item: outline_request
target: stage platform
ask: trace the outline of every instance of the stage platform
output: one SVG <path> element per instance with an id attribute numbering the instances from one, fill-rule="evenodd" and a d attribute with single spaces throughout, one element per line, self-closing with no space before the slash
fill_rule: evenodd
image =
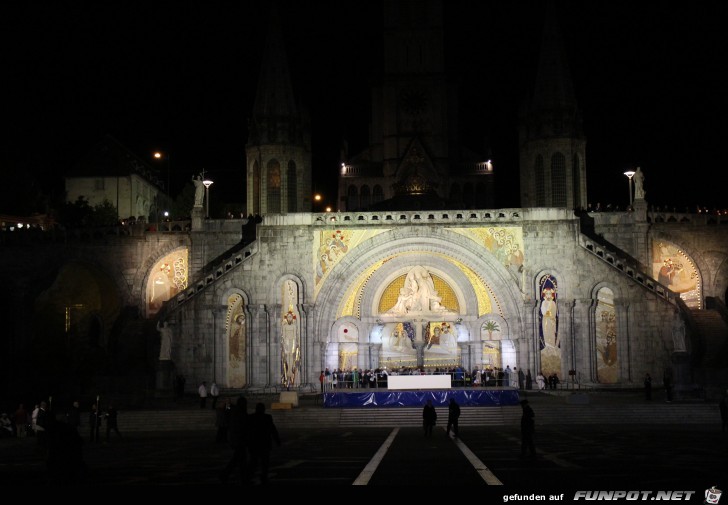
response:
<path id="1" fill-rule="evenodd" d="M 511 388 L 470 388 L 423 390 L 416 390 L 360 389 L 347 389 L 339 391 L 331 391 L 323 393 L 323 406 L 334 408 L 398 407 L 410 407 L 423 406 L 429 398 L 436 407 L 447 406 L 453 397 L 461 407 L 476 406 L 510 406 L 520 404 L 519 390 Z"/>

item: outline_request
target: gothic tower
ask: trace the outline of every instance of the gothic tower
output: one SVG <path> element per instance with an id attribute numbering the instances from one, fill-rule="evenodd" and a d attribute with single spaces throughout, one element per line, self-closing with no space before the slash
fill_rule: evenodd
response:
<path id="1" fill-rule="evenodd" d="M 585 156 L 586 140 L 583 131 L 581 114 L 578 108 L 564 48 L 562 36 L 551 7 L 546 14 L 540 56 L 533 94 L 521 108 L 519 137 L 520 159 L 520 198 L 522 207 L 542 207 L 585 208 L 587 193 Z"/>
<path id="2" fill-rule="evenodd" d="M 350 156 L 343 152 L 338 193 L 340 210 L 390 209 L 394 210 L 452 208 L 483 208 L 493 205 L 492 166 L 487 160 L 459 144 L 457 92 L 445 71 L 443 8 L 441 0 L 383 1 L 384 38 L 383 73 L 378 86 L 372 90 L 372 111 L 368 149 Z"/>
<path id="3" fill-rule="evenodd" d="M 274 3 L 271 10 L 271 18 L 252 116 L 249 122 L 249 134 L 246 150 L 247 214 L 268 214 L 311 211 L 311 182 L 312 178 L 311 159 L 310 121 L 307 115 L 295 101 L 277 8 Z"/>

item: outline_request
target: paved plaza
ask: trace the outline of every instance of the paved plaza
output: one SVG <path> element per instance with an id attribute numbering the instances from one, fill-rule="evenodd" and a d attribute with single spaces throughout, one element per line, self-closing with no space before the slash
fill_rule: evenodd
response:
<path id="1" fill-rule="evenodd" d="M 318 495 L 327 487 L 357 485 L 363 488 L 392 487 L 451 490 L 467 487 L 482 487 L 479 496 L 498 497 L 513 494 L 547 493 L 572 499 L 576 490 L 639 490 L 695 491 L 690 503 L 702 502 L 705 490 L 713 486 L 728 490 L 728 433 L 722 433 L 718 419 L 713 425 L 644 424 L 634 425 L 607 424 L 536 426 L 537 457 L 522 459 L 520 455 L 520 434 L 518 426 L 462 427 L 459 439 L 447 436 L 441 419 L 432 437 L 424 437 L 420 427 L 389 428 L 373 427 L 351 428 L 281 427 L 282 446 L 272 450 L 269 489 L 285 494 L 295 492 L 297 496 Z M 125 434 L 123 439 L 98 444 L 84 443 L 83 457 L 89 471 L 76 483 L 85 487 L 125 487 L 163 486 L 183 493 L 189 487 L 204 487 L 234 494 L 238 481 L 222 485 L 217 475 L 233 453 L 225 443 L 215 443 L 215 430 L 164 433 L 136 432 Z M 0 483 L 3 489 L 35 489 L 48 483 L 45 463 L 34 438 L 0 440 Z"/>

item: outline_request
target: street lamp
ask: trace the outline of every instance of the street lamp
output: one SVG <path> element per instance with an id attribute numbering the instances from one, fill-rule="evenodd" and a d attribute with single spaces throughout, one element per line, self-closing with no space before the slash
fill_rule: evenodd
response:
<path id="1" fill-rule="evenodd" d="M 164 154 L 164 153 L 158 151 L 153 153 L 153 157 L 158 160 L 165 158 L 167 165 L 167 180 L 165 188 L 166 190 L 167 200 L 169 203 L 170 193 L 170 173 L 171 157 L 169 153 Z"/>
<path id="2" fill-rule="evenodd" d="M 205 187 L 206 195 L 205 193 L 206 205 L 206 218 L 210 219 L 209 218 L 209 188 L 213 183 L 213 181 L 208 179 L 204 179 L 206 180 L 203 180 L 203 184 Z"/>
<path id="3" fill-rule="evenodd" d="M 629 198 L 628 207 L 632 207 L 632 179 L 635 174 L 635 171 L 627 171 L 623 174 L 628 177 L 629 194 Z"/>

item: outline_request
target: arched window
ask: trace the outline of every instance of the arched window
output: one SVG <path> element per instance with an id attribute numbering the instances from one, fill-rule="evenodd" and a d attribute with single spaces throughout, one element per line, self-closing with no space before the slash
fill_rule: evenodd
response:
<path id="1" fill-rule="evenodd" d="M 359 209 L 359 200 L 357 187 L 354 185 L 349 185 L 347 192 L 347 211 L 354 211 Z"/>
<path id="2" fill-rule="evenodd" d="M 574 208 L 577 209 L 586 207 L 585 202 L 582 201 L 581 194 L 581 174 L 580 159 L 578 154 L 574 154 L 572 161 L 572 170 L 573 190 L 573 194 Z"/>
<path id="3" fill-rule="evenodd" d="M 360 201 L 361 209 L 365 210 L 368 209 L 371 204 L 371 196 L 370 189 L 368 185 L 362 185 L 360 192 Z"/>
<path id="4" fill-rule="evenodd" d="M 261 214 L 261 189 L 260 185 L 261 183 L 261 179 L 260 166 L 256 160 L 253 165 L 252 189 L 253 195 L 253 207 L 252 212 L 255 214 Z"/>
<path id="5" fill-rule="evenodd" d="M 281 170 L 279 162 L 276 160 L 272 160 L 268 163 L 267 172 L 267 179 L 266 183 L 267 187 L 267 213 L 281 213 Z"/>
<path id="6" fill-rule="evenodd" d="M 372 203 L 376 204 L 384 200 L 384 193 L 382 188 L 380 185 L 376 185 L 373 187 L 372 198 Z"/>
<path id="7" fill-rule="evenodd" d="M 552 200 L 551 205 L 555 207 L 567 207 L 567 201 L 566 167 L 564 154 L 560 153 L 555 153 L 551 159 L 551 188 Z"/>
<path id="8" fill-rule="evenodd" d="M 542 156 L 538 155 L 535 160 L 534 168 L 535 186 L 535 206 L 540 207 L 546 206 L 545 191 L 545 176 Z"/>
<path id="9" fill-rule="evenodd" d="M 296 166 L 295 162 L 291 160 L 288 164 L 287 177 L 287 212 L 297 212 L 297 187 Z"/>

